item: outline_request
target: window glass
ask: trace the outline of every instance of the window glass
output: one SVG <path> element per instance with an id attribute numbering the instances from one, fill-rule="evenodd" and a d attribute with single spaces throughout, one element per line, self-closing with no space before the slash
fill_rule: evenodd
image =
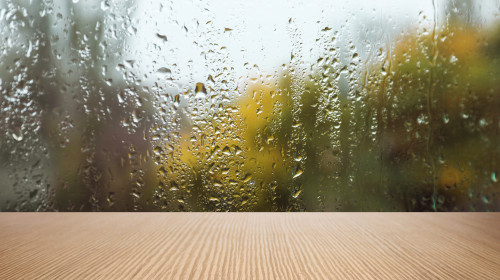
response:
<path id="1" fill-rule="evenodd" d="M 445 0 L 439 1 L 158 1 L 75 0 L 71 1 L 7 0 L 0 2 L 0 209 L 4 211 L 473 211 L 500 210 L 499 164 L 500 158 L 500 1 Z"/>

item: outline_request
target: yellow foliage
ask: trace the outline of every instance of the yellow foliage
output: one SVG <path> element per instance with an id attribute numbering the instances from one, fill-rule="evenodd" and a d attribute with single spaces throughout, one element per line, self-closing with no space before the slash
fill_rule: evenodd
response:
<path id="1" fill-rule="evenodd" d="M 281 100 L 281 97 L 276 93 L 276 89 L 269 85 L 258 82 L 249 86 L 246 93 L 239 101 L 239 110 L 242 116 L 246 131 L 244 136 L 251 148 L 255 146 L 254 139 L 258 131 L 262 129 L 269 124 L 273 115 L 273 110 L 276 102 Z"/>
<path id="2" fill-rule="evenodd" d="M 469 187 L 470 178 L 471 174 L 469 170 L 463 169 L 459 169 L 449 166 L 445 166 L 440 169 L 438 173 L 439 178 L 438 183 L 439 188 L 445 190 L 452 190 L 461 191 Z"/>
<path id="3" fill-rule="evenodd" d="M 250 177 L 245 175 L 257 172 L 262 173 L 252 178 L 272 179 L 275 171 L 284 169 L 285 161 L 281 153 L 281 148 L 276 144 L 273 136 L 267 137 L 261 141 L 257 141 L 258 136 L 262 138 L 266 127 L 278 116 L 275 107 L 283 98 L 278 94 L 273 86 L 260 82 L 251 84 L 237 103 L 227 107 L 222 113 L 216 114 L 209 119 L 198 122 L 181 136 L 180 147 L 176 150 L 180 152 L 179 158 L 181 162 L 198 172 L 214 164 L 220 168 L 214 168 L 206 178 L 221 181 L 226 187 L 229 180 L 237 180 L 241 183 L 248 183 Z M 225 170 L 223 175 L 217 173 L 223 169 Z"/>
<path id="4" fill-rule="evenodd" d="M 446 57 L 450 57 L 453 55 L 459 60 L 469 60 L 474 58 L 474 56 L 477 56 L 478 42 L 478 34 L 472 30 L 468 29 L 455 29 L 449 32 L 448 30 L 449 34 L 444 42 L 439 45 L 440 51 Z"/>

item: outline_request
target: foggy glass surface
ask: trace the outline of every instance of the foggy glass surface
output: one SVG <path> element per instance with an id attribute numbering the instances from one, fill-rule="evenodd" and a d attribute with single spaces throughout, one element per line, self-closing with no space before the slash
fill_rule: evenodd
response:
<path id="1" fill-rule="evenodd" d="M 77 0 L 69 1 L 3 0 L 0 4 L 0 211 L 496 211 L 500 210 L 499 164 L 500 158 L 500 1 L 280 1 L 117 1 Z"/>

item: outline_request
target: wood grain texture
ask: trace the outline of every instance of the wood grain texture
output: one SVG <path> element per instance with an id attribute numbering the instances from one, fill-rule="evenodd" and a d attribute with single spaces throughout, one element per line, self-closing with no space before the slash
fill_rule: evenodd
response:
<path id="1" fill-rule="evenodd" d="M 253 279 L 500 279 L 500 213 L 0 213 L 0 279 Z"/>

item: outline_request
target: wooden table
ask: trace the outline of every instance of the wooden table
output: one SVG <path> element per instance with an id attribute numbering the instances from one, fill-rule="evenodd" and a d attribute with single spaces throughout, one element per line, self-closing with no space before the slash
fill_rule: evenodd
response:
<path id="1" fill-rule="evenodd" d="M 200 279 L 431 279 L 500 279 L 500 213 L 0 213 L 0 279 Z"/>

